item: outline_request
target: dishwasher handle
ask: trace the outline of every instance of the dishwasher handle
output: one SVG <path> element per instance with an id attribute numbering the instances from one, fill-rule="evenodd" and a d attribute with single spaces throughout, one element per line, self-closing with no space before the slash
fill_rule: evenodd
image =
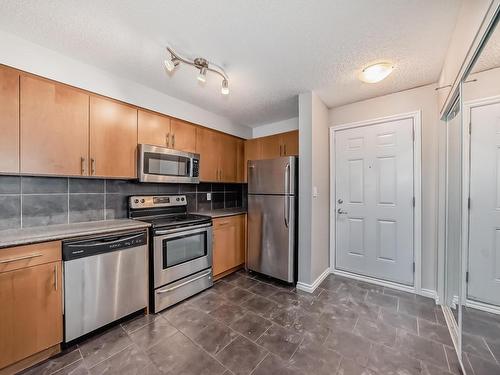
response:
<path id="1" fill-rule="evenodd" d="M 95 237 L 87 239 L 83 239 L 75 241 L 67 241 L 63 242 L 63 260 L 67 261 L 81 258 L 125 249 L 145 245 L 147 244 L 147 235 L 145 231 L 137 233 L 138 232 L 99 237 Z"/>

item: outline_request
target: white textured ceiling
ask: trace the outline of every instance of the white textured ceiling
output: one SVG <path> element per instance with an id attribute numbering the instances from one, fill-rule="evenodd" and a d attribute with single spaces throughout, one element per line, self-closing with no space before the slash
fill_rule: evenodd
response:
<path id="1" fill-rule="evenodd" d="M 242 125 L 254 126 L 297 116 L 297 93 L 315 90 L 329 107 L 402 90 L 437 81 L 457 15 L 461 0 L 149 0 L 0 0 L 0 28 L 36 43 L 214 112 Z M 196 83 L 196 71 L 183 67 L 169 78 L 161 66 L 166 44 L 173 46 L 178 52 L 194 57 L 199 55 L 224 66 L 230 76 L 231 94 L 222 98 L 219 89 L 220 81 L 211 75 L 205 88 Z M 368 63 L 382 59 L 394 61 L 397 69 L 387 80 L 375 85 L 363 84 L 356 79 L 359 69 Z"/>

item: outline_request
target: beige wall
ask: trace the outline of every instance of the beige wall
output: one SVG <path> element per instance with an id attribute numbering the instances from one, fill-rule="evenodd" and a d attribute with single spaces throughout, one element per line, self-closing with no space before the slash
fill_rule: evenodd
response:
<path id="1" fill-rule="evenodd" d="M 328 109 L 318 96 L 311 92 L 299 94 L 299 222 L 299 247 L 298 252 L 299 272 L 298 279 L 299 283 L 311 286 L 325 270 L 329 269 L 329 176 Z M 314 187 L 318 192 L 317 196 L 313 197 Z"/>
<path id="2" fill-rule="evenodd" d="M 436 290 L 437 285 L 437 242 L 438 238 L 437 227 L 438 205 L 438 130 L 440 125 L 435 88 L 435 84 L 375 98 L 331 109 L 329 113 L 329 124 L 334 126 L 358 121 L 367 120 L 421 110 L 422 116 L 422 289 Z M 326 128 L 323 133 L 325 138 L 329 136 Z M 327 159 L 328 153 L 321 157 Z"/>

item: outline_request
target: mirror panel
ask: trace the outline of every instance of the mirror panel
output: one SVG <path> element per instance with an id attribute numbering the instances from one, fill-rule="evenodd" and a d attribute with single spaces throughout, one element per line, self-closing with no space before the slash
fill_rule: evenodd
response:
<path id="1" fill-rule="evenodd" d="M 496 26 L 490 34 L 472 68 L 470 73 L 462 83 L 463 136 L 463 202 L 470 196 L 470 205 L 468 210 L 464 210 L 462 217 L 464 223 L 462 241 L 462 291 L 461 295 L 462 315 L 461 323 L 462 361 L 467 374 L 500 374 L 500 28 Z"/>

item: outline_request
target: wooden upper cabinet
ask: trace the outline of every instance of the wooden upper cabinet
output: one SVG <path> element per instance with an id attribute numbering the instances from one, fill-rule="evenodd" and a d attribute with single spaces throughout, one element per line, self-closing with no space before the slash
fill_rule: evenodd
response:
<path id="1" fill-rule="evenodd" d="M 246 180 L 246 176 L 245 172 L 246 168 L 245 155 L 245 141 L 242 139 L 237 139 L 237 182 L 245 182 Z"/>
<path id="2" fill-rule="evenodd" d="M 127 105 L 108 99 L 91 95 L 90 102 L 90 155 L 91 161 L 90 168 L 92 176 L 96 176 L 120 178 L 136 178 L 137 174 L 136 167 L 137 141 L 137 109 Z"/>
<path id="3" fill-rule="evenodd" d="M 197 126 L 187 122 L 181 120 L 175 119 L 171 119 L 171 136 L 170 147 L 179 151 L 192 152 L 192 153 L 196 152 L 196 132 Z"/>
<path id="4" fill-rule="evenodd" d="M 261 145 L 261 159 L 271 159 L 280 157 L 282 152 L 281 134 L 274 135 L 260 138 L 259 138 Z"/>
<path id="5" fill-rule="evenodd" d="M 196 152 L 200 154 L 200 180 L 208 182 L 236 182 L 240 181 L 238 178 L 238 168 L 238 164 L 241 160 L 241 157 L 238 157 L 238 148 L 240 139 L 229 135 L 210 130 L 205 128 L 199 127 L 196 131 Z"/>
<path id="6" fill-rule="evenodd" d="M 220 173 L 219 170 L 219 157 L 220 149 L 218 149 L 219 145 L 219 134 L 211 130 L 200 127 L 196 129 L 196 153 L 200 153 L 200 180 L 209 182 L 218 181 Z"/>
<path id="7" fill-rule="evenodd" d="M 146 144 L 163 147 L 168 147 L 170 142 L 171 132 L 171 121 L 170 117 L 143 110 L 138 110 L 138 144 Z"/>
<path id="8" fill-rule="evenodd" d="M 0 172 L 7 173 L 19 173 L 19 80 L 20 74 L 16 70 L 0 66 L 0 127 L 1 131 L 0 144 Z"/>
<path id="9" fill-rule="evenodd" d="M 282 152 L 282 156 L 298 156 L 299 154 L 299 138 L 298 129 L 297 131 L 293 131 L 281 134 Z"/>
<path id="10" fill-rule="evenodd" d="M 226 182 L 237 182 L 238 164 L 238 139 L 232 136 L 220 134 L 220 147 L 218 152 L 219 156 L 220 180 Z"/>
<path id="11" fill-rule="evenodd" d="M 88 176 L 89 99 L 89 95 L 79 90 L 50 81 L 21 74 L 20 83 L 20 138 L 21 152 L 20 169 L 21 173 L 54 175 L 81 176 Z"/>

